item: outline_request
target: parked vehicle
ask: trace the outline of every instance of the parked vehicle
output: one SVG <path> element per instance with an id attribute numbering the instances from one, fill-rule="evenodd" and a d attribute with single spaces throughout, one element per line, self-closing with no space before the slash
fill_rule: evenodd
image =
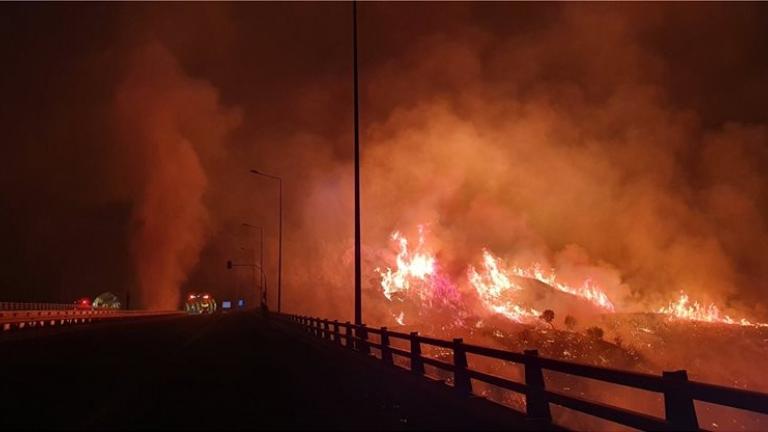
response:
<path id="1" fill-rule="evenodd" d="M 84 297 L 74 301 L 75 309 L 80 310 L 91 310 L 92 308 L 92 304 L 91 299 L 87 297 Z"/>
<path id="2" fill-rule="evenodd" d="M 208 293 L 199 293 L 201 294 L 190 293 L 185 303 L 185 311 L 188 313 L 193 314 L 214 313 L 217 309 L 217 303 L 213 296 Z"/>

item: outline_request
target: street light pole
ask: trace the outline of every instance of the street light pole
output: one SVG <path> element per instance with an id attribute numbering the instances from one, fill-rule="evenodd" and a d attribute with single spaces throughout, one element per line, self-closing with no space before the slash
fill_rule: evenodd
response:
<path id="1" fill-rule="evenodd" d="M 255 258 L 255 248 L 253 247 L 249 248 L 241 247 L 240 249 L 246 252 L 250 250 L 253 259 L 252 280 L 254 290 L 256 289 L 256 285 Z M 238 304 L 241 298 L 240 291 L 240 287 L 241 286 L 237 285 L 236 299 L 238 300 Z"/>
<path id="2" fill-rule="evenodd" d="M 263 270 L 263 227 L 257 226 L 247 223 L 242 223 L 242 226 L 252 229 L 255 229 L 259 231 L 260 241 L 259 239 L 260 249 L 260 255 L 259 268 Z M 264 277 L 262 276 L 259 283 L 262 291 L 266 289 L 264 282 Z M 255 247 L 254 249 L 254 258 L 253 256 L 254 264 L 254 286 L 256 281 L 255 268 Z M 263 292 L 262 295 L 263 298 Z"/>
<path id="3" fill-rule="evenodd" d="M 353 55 L 354 95 L 354 156 L 355 160 L 354 169 L 354 184 L 355 202 L 354 200 L 355 224 L 355 323 L 359 325 L 362 324 L 361 272 L 361 238 L 360 215 L 360 155 L 359 132 L 359 101 L 358 78 L 357 35 L 357 2 L 353 0 Z"/>
<path id="4" fill-rule="evenodd" d="M 279 185 L 279 226 L 278 241 L 279 245 L 278 260 L 278 297 L 277 306 L 278 312 L 281 312 L 281 302 L 282 280 L 282 245 L 283 205 L 283 198 L 282 177 L 267 174 L 253 169 L 249 171 L 254 174 L 266 177 L 278 181 Z"/>
<path id="5" fill-rule="evenodd" d="M 262 227 L 243 222 L 242 225 L 243 227 L 254 229 L 259 231 L 259 268 L 262 269 L 264 268 L 264 230 Z M 256 287 L 256 249 L 254 246 L 253 251 L 253 283 L 255 289 Z M 262 291 L 266 288 L 263 283 L 263 278 L 259 278 L 259 285 Z"/>

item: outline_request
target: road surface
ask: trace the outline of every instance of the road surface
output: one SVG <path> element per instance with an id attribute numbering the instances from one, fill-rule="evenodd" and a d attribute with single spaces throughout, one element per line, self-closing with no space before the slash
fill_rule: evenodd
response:
<path id="1" fill-rule="evenodd" d="M 105 322 L 82 327 L 33 330 L 0 339 L 0 428 L 189 428 L 212 429 L 231 428 L 326 429 L 482 429 L 526 427 L 517 415 L 478 399 L 467 402 L 456 398 L 449 389 L 402 372 L 365 357 L 312 338 L 287 324 L 265 319 L 256 312 L 239 312 L 209 316 L 162 317 L 122 322 Z"/>

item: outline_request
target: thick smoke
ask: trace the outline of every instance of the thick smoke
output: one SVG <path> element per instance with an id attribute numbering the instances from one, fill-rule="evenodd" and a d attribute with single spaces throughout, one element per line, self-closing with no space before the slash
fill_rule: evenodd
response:
<path id="1" fill-rule="evenodd" d="M 386 265 L 393 229 L 414 236 L 418 224 L 427 224 L 439 260 L 452 277 L 463 281 L 467 264 L 477 264 L 484 246 L 511 262 L 541 262 L 569 281 L 593 277 L 623 310 L 653 310 L 682 290 L 702 300 L 712 300 L 760 318 L 766 317 L 763 298 L 768 278 L 763 249 L 768 240 L 765 167 L 768 153 L 768 57 L 763 56 L 768 11 L 763 4 L 705 5 L 462 3 L 365 3 L 360 5 L 360 44 L 366 316 L 388 317 L 374 268 Z M 255 4 L 126 5 L 70 10 L 59 6 L 8 7 L 4 29 L 15 32 L 3 85 L 10 96 L 3 112 L 8 125 L 7 170 L 1 177 L 13 211 L 4 254 L 14 273 L 4 283 L 19 299 L 33 274 L 36 299 L 95 295 L 109 288 L 124 291 L 133 265 L 143 304 L 175 308 L 178 288 L 230 295 L 223 262 L 253 240 L 239 228 L 242 222 L 264 226 L 270 304 L 275 307 L 277 231 L 276 184 L 247 174 L 253 167 L 284 177 L 284 309 L 343 318 L 351 317 L 352 282 L 351 83 L 350 5 L 341 3 L 259 3 Z M 70 247 L 94 225 L 83 220 L 105 220 L 101 235 L 88 250 Z M 126 254 L 114 254 L 84 273 L 81 262 L 116 248 L 130 250 L 130 266 Z M 62 53 L 57 42 L 72 33 L 72 52 Z M 35 30 L 42 21 L 50 32 Z M 53 124 L 41 128 L 40 117 Z"/>
<path id="2" fill-rule="evenodd" d="M 127 151 L 129 171 L 126 180 L 134 183 L 135 200 L 133 218 L 135 229 L 131 243 L 139 289 L 139 305 L 146 308 L 173 309 L 179 307 L 179 289 L 198 260 L 201 251 L 209 237 L 211 218 L 204 198 L 209 183 L 205 163 L 220 156 L 225 137 L 241 120 L 237 110 L 220 106 L 217 92 L 209 83 L 188 77 L 168 51 L 158 44 L 151 44 L 134 54 L 124 80 L 117 91 L 116 102 L 117 119 Z"/>
<path id="3" fill-rule="evenodd" d="M 530 33 L 507 36 L 471 26 L 452 35 L 422 35 L 396 57 L 363 71 L 365 94 L 363 148 L 364 242 L 371 251 L 388 247 L 387 234 L 396 229 L 414 234 L 417 224 L 429 224 L 441 258 L 460 279 L 467 264 L 477 262 L 484 246 L 516 263 L 538 262 L 555 268 L 564 280 L 577 282 L 592 276 L 624 311 L 653 310 L 683 290 L 701 299 L 745 310 L 750 299 L 759 299 L 768 275 L 759 263 L 766 236 L 765 178 L 760 168 L 768 162 L 768 131 L 764 122 L 712 121 L 674 98 L 670 61 L 647 41 L 651 31 L 674 24 L 676 16 L 605 7 L 566 6 L 546 25 Z M 329 203 L 310 195 L 305 212 L 314 220 L 323 216 Z M 313 271 L 296 285 L 322 276 L 325 259 L 314 259 Z M 368 262 L 367 275 L 382 262 Z M 325 191 L 322 178 L 314 190 Z M 372 279 L 369 288 L 375 292 L 377 281 Z M 347 226 L 338 236 L 349 236 Z M 748 313 L 762 315 L 760 307 Z"/>
<path id="4" fill-rule="evenodd" d="M 717 67 L 695 58 L 682 64 L 657 37 L 676 28 L 680 33 L 712 23 L 705 13 L 684 19 L 686 10 L 567 5 L 534 13 L 539 25 L 511 30 L 478 14 L 476 23 L 466 19 L 473 9 L 463 6 L 442 18 L 447 22 L 433 29 L 415 31 L 405 45 L 378 20 L 392 19 L 385 6 L 361 7 L 363 184 L 366 312 L 372 321 L 388 315 L 374 268 L 384 265 L 389 233 L 396 229 L 414 235 L 418 224 L 426 224 L 442 265 L 459 284 L 465 284 L 466 265 L 477 264 L 484 247 L 512 262 L 554 267 L 562 281 L 578 283 L 588 276 L 606 290 L 620 311 L 654 310 L 683 290 L 696 297 L 761 316 L 764 310 L 746 310 L 759 297 L 767 277 L 759 252 L 767 241 L 764 167 L 767 157 L 765 119 L 716 110 L 683 92 L 678 70 L 691 64 Z M 184 203 L 178 220 L 164 219 L 137 229 L 136 253 L 141 283 L 177 286 L 193 266 L 205 241 L 208 216 L 202 197 L 207 183 L 215 184 L 214 217 L 235 226 L 249 217 L 266 226 L 270 296 L 274 302 L 276 279 L 275 185 L 247 177 L 248 168 L 258 167 L 285 177 L 284 306 L 289 309 L 347 318 L 351 311 L 351 186 L 348 51 L 335 58 L 340 67 L 302 81 L 274 100 L 276 109 L 292 121 L 265 124 L 272 116 L 259 101 L 244 101 L 246 118 L 223 163 L 213 163 L 210 148 L 218 148 L 236 122 L 231 112 L 219 107 L 214 88 L 163 69 L 139 61 L 138 79 L 127 80 L 120 94 L 139 94 L 182 81 L 150 96 L 135 96 L 126 106 L 133 110 L 139 142 L 170 142 L 160 148 L 177 158 L 178 167 L 147 170 L 136 216 L 139 222 L 174 201 L 152 198 L 150 185 Z M 182 129 L 182 117 L 213 132 L 202 142 Z M 183 114 L 164 116 L 147 115 L 142 105 L 152 99 L 163 113 L 184 106 Z M 187 85 L 208 96 L 206 102 L 178 103 L 177 91 L 195 99 Z M 747 32 L 732 37 L 724 46 L 749 46 L 755 36 Z M 730 30 L 744 19 L 727 15 L 719 25 Z M 185 172 L 183 188 L 169 181 L 181 166 Z M 212 79 L 231 95 L 240 88 Z M 169 241 L 152 248 L 158 233 Z M 167 136 L 185 136 L 188 142 L 166 140 Z M 156 252 L 173 265 L 150 257 Z"/>

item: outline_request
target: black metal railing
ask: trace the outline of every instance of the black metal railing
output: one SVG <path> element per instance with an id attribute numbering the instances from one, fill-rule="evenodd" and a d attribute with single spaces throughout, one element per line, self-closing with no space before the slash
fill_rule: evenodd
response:
<path id="1" fill-rule="evenodd" d="M 426 364 L 453 374 L 453 389 L 461 396 L 472 396 L 472 379 L 523 394 L 525 398 L 525 415 L 530 419 L 551 422 L 550 403 L 641 430 L 700 430 L 693 401 L 700 401 L 768 415 L 768 394 L 714 385 L 688 380 L 686 371 L 663 372 L 662 376 L 594 366 L 541 357 L 535 349 L 519 353 L 464 343 L 462 338 L 446 340 L 422 336 L 416 332 L 406 333 L 392 331 L 385 327 L 375 328 L 313 317 L 276 313 L 275 316 L 299 325 L 310 334 L 364 354 L 370 354 L 372 349 L 379 350 L 381 361 L 394 365 L 394 355 L 410 359 L 410 372 L 423 377 Z M 663 394 L 665 416 L 662 418 L 615 406 L 576 397 L 546 388 L 543 371 L 552 371 Z M 516 363 L 524 366 L 524 383 L 469 368 L 467 358 L 469 354 Z M 421 354 L 423 344 L 452 351 L 454 361 L 448 362 Z M 409 350 L 392 346 L 392 338 L 408 341 Z M 369 334 L 379 335 L 379 343 L 370 339 Z"/>

